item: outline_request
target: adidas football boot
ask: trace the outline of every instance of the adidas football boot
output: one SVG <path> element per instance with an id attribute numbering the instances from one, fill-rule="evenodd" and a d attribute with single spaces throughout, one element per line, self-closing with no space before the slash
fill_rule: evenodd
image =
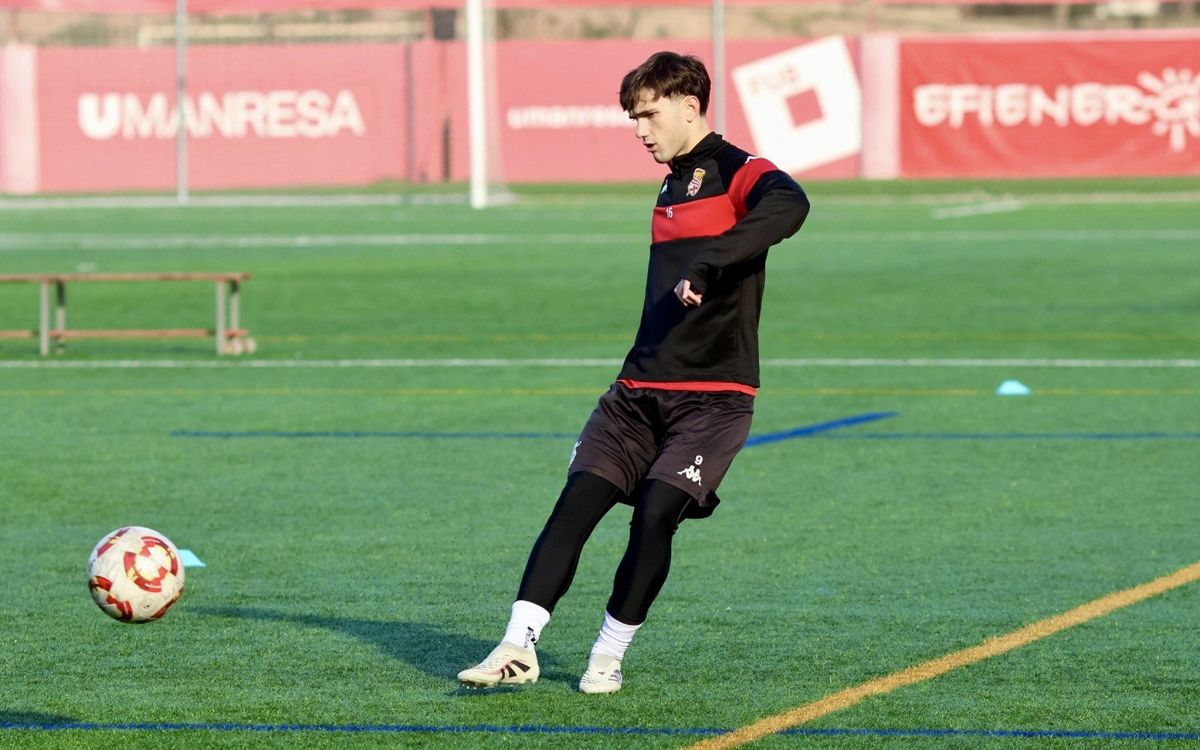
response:
<path id="1" fill-rule="evenodd" d="M 536 682 L 540 673 L 535 650 L 531 648 L 523 648 L 508 642 L 501 642 L 482 662 L 475 666 L 461 671 L 457 677 L 460 683 L 468 687 L 489 688 L 499 684 L 522 684 L 528 682 Z"/>
<path id="2" fill-rule="evenodd" d="M 579 684 L 579 690 L 584 693 L 591 694 L 612 693 L 621 689 L 622 683 L 621 661 L 609 655 L 600 653 L 592 653 L 589 658 L 588 668 L 581 678 Z"/>

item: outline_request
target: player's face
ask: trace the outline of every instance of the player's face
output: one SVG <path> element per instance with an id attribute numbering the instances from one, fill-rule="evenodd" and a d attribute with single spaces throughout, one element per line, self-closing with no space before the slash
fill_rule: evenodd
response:
<path id="1" fill-rule="evenodd" d="M 630 115 L 636 124 L 636 135 L 657 163 L 668 163 L 694 146 L 692 124 L 698 115 L 698 103 L 695 97 L 656 97 L 653 92 L 643 89 Z"/>

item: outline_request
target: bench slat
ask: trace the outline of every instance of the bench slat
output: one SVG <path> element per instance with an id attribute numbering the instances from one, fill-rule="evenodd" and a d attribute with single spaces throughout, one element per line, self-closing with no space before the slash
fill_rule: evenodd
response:
<path id="1" fill-rule="evenodd" d="M 50 274 L 0 274 L 0 283 L 61 282 L 111 282 L 142 281 L 243 281 L 252 278 L 252 274 L 245 272 L 145 272 L 141 273 L 72 273 Z"/>

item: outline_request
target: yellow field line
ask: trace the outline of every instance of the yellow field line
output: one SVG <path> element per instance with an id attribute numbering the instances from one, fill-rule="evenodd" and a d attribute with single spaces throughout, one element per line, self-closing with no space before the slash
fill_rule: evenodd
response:
<path id="1" fill-rule="evenodd" d="M 885 694 L 907 686 L 933 679 L 949 672 L 1027 645 L 1054 634 L 1171 590 L 1200 580 L 1200 561 L 1172 573 L 1137 586 L 1110 594 L 1068 611 L 1033 623 L 1004 635 L 987 640 L 982 643 L 837 692 L 820 699 L 763 719 L 728 733 L 688 746 L 689 750 L 725 750 L 739 747 L 796 726 L 801 725 L 853 706 L 870 697 Z"/>

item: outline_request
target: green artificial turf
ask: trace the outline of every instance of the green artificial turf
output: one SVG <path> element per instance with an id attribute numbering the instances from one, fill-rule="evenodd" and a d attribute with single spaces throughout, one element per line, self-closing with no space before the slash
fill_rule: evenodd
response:
<path id="1" fill-rule="evenodd" d="M 454 673 L 485 655 L 499 637 L 529 548 L 560 488 L 575 435 L 618 370 L 640 315 L 652 186 L 643 189 L 527 191 L 521 203 L 475 213 L 461 204 L 11 209 L 0 212 L 0 268 L 4 272 L 249 270 L 242 310 L 259 352 L 217 361 L 210 340 L 81 340 L 43 361 L 33 340 L 0 340 L 0 562 L 6 585 L 0 604 L 0 747 L 102 747 L 139 742 L 162 747 L 386 747 L 676 748 L 965 647 L 1197 562 L 1200 369 L 1120 364 L 1132 360 L 1197 360 L 1200 345 L 1200 213 L 1167 194 L 1196 187 L 1187 181 L 941 184 L 884 189 L 868 184 L 810 185 L 814 212 L 800 235 L 771 251 L 762 326 L 763 386 L 756 404 L 755 437 L 877 413 L 877 420 L 745 448 L 721 488 L 725 503 L 711 520 L 687 522 L 677 534 L 672 576 L 625 660 L 626 689 L 609 697 L 575 691 L 624 543 L 629 511 L 619 507 L 599 526 L 539 648 L 543 679 L 522 689 L 460 691 Z M 1200 642 L 1194 636 L 1200 591 L 1194 583 L 948 675 L 863 701 L 756 747 L 1162 747 L 1200 739 Z M 185 596 L 160 623 L 128 627 L 105 618 L 88 597 L 83 566 L 102 534 L 129 523 L 157 528 L 208 565 L 188 570 Z M 212 317 L 211 285 L 91 283 L 70 286 L 71 327 L 204 327 Z M 36 326 L 37 287 L 0 284 L 0 329 Z M 971 201 L 1020 200 L 1019 210 L 938 219 L 937 211 Z M 1008 378 L 1029 385 L 1032 396 L 995 395 Z M 476 360 L 472 366 L 420 363 L 432 359 Z M 1044 360 L 1087 360 L 1092 366 L 1060 366 Z M 1163 201 L 1121 199 L 1160 191 Z"/>

